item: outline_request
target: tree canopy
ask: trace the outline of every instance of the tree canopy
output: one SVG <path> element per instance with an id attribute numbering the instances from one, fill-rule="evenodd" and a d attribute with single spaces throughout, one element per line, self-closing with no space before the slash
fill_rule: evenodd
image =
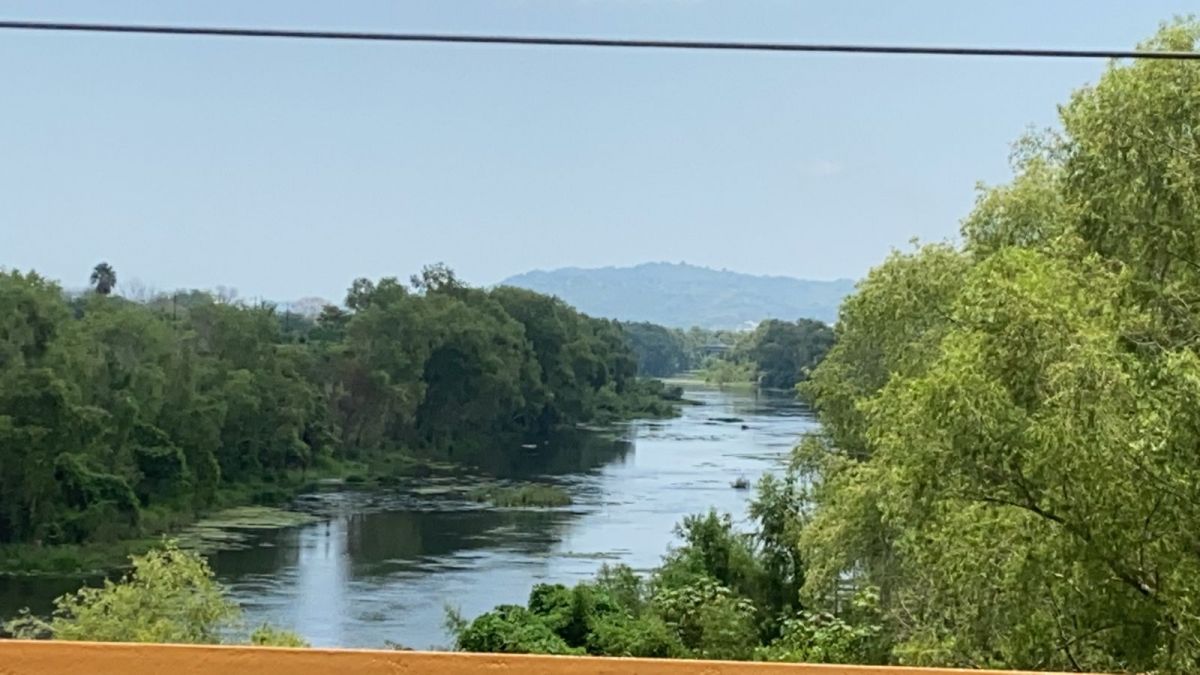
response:
<path id="1" fill-rule="evenodd" d="M 792 389 L 799 383 L 808 379 L 814 367 L 822 361 L 834 343 L 834 330 L 818 320 L 800 319 L 794 322 L 769 319 L 760 323 L 750 332 L 709 334 L 705 343 L 694 348 L 702 352 L 714 345 L 725 347 L 720 351 L 696 357 L 703 364 L 705 379 L 716 384 L 747 383 L 769 389 Z"/>
<path id="2" fill-rule="evenodd" d="M 799 457 L 813 483 L 811 514 L 799 538 L 809 566 L 803 596 L 812 607 L 835 607 L 847 579 L 877 589 L 894 660 L 906 663 L 1095 670 L 1190 672 L 1200 667 L 1199 558 L 1195 544 L 1200 478 L 1200 354 L 1197 350 L 1200 253 L 1195 227 L 1200 209 L 1200 66 L 1192 62 L 1141 61 L 1113 64 L 1096 85 L 1080 89 L 1061 109 L 1062 133 L 1033 136 L 1018 143 L 1013 182 L 981 191 L 975 210 L 963 223 L 963 246 L 933 245 L 894 255 L 871 273 L 840 311 L 836 346 L 803 389 L 820 411 L 825 434 L 808 440 Z M 1194 50 L 1200 25 L 1179 21 L 1165 28 L 1143 48 Z"/>
<path id="3" fill-rule="evenodd" d="M 95 266 L 90 276 L 90 281 L 96 293 L 103 295 L 109 295 L 115 289 L 117 282 L 116 272 L 108 262 L 101 262 Z"/>
<path id="4" fill-rule="evenodd" d="M 540 434 L 557 425 L 603 421 L 638 414 L 663 415 L 673 410 L 660 383 L 639 380 L 636 361 L 616 323 L 591 318 L 548 296 L 508 287 L 487 291 L 465 286 L 444 266 L 429 266 L 408 286 L 393 278 L 354 281 L 343 307 L 326 307 L 314 321 L 276 310 L 273 306 L 238 303 L 231 294 L 184 293 L 137 303 L 108 294 L 116 280 L 99 266 L 96 273 L 97 293 L 69 300 L 57 285 L 31 272 L 0 271 L 0 543 L 59 544 L 110 541 L 155 531 L 223 501 L 261 498 L 236 487 L 258 483 L 266 500 L 280 482 L 331 461 L 356 459 L 366 452 L 443 457 L 470 462 L 481 452 L 505 452 L 480 440 L 496 433 Z"/>

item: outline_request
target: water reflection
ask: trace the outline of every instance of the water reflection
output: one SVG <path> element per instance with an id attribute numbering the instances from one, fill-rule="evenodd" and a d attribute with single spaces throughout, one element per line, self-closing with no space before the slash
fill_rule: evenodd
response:
<path id="1" fill-rule="evenodd" d="M 486 473 L 503 478 L 527 478 L 537 476 L 553 476 L 587 472 L 612 463 L 624 462 L 633 449 L 633 444 L 613 433 L 571 429 L 553 433 L 547 437 L 527 438 L 508 436 L 494 440 L 491 444 L 469 454 L 469 461 Z M 496 452 L 501 446 L 506 452 Z"/>

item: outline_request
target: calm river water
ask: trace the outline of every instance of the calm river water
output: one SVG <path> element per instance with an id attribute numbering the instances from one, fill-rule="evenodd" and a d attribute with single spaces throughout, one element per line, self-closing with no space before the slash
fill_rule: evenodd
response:
<path id="1" fill-rule="evenodd" d="M 435 486 L 401 489 L 394 493 L 341 491 L 310 497 L 307 505 L 331 516 L 315 524 L 257 535 L 248 548 L 214 554 L 211 565 L 254 624 L 265 620 L 298 632 L 316 646 L 383 647 L 388 641 L 415 648 L 439 648 L 450 644 L 442 624 L 449 604 L 470 618 L 501 603 L 524 603 L 532 584 L 547 582 L 574 583 L 588 578 L 604 563 L 625 563 L 639 570 L 654 567 L 673 540 L 672 529 L 683 516 L 714 507 L 744 521 L 749 491 L 732 489 L 731 482 L 742 475 L 753 482 L 765 472 L 780 470 L 797 438 L 816 423 L 790 396 L 690 387 L 684 396 L 703 404 L 685 407 L 677 419 L 631 423 L 606 432 L 585 432 L 554 439 L 549 445 L 524 452 L 518 461 L 488 469 L 499 477 L 555 483 L 572 493 L 573 506 L 550 510 L 482 508 L 447 495 Z M 0 582 L 1 614 L 17 601 L 41 607 L 64 586 L 77 586 L 79 581 Z"/>

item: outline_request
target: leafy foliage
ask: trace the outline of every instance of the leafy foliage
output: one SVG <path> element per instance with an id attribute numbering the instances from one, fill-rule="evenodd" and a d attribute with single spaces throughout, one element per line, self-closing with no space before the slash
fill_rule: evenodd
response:
<path id="1" fill-rule="evenodd" d="M 95 266 L 90 276 L 90 281 L 96 293 L 100 295 L 109 295 L 114 289 L 117 283 L 117 277 L 115 271 L 109 263 L 105 262 L 101 262 Z"/>
<path id="2" fill-rule="evenodd" d="M 686 518 L 677 529 L 681 544 L 669 552 L 661 566 L 644 578 L 625 566 L 603 567 L 593 580 L 570 588 L 560 585 L 536 585 L 526 606 L 501 606 L 468 622 L 452 612 L 449 624 L 460 650 L 558 654 L 585 653 L 607 656 L 791 661 L 814 660 L 867 663 L 885 661 L 887 653 L 873 595 L 866 594 L 853 605 L 859 609 L 844 619 L 806 611 L 797 605 L 803 571 L 796 554 L 795 527 L 799 503 L 795 472 L 762 482 L 752 509 L 759 527 L 752 533 L 736 532 L 729 516 L 711 513 Z M 779 519 L 790 521 L 781 530 Z"/>
<path id="3" fill-rule="evenodd" d="M 545 622 L 524 607 L 505 604 L 467 624 L 461 625 L 457 633 L 457 644 L 461 650 L 476 652 L 557 654 L 564 655 L 585 653 L 582 648 L 572 647 Z"/>
<path id="4" fill-rule="evenodd" d="M 709 358 L 705 365 L 705 380 L 720 385 L 738 383 L 753 383 L 761 387 L 772 389 L 792 389 L 800 382 L 807 380 L 814 367 L 821 362 L 834 343 L 834 330 L 820 321 L 802 319 L 792 322 L 771 319 L 760 323 L 752 332 L 732 335 L 732 348 Z"/>
<path id="5" fill-rule="evenodd" d="M 186 293 L 135 303 L 100 291 L 116 277 L 97 266 L 97 293 L 69 301 L 56 285 L 32 273 L 0 272 L 0 544 L 54 545 L 110 542 L 158 531 L 226 501 L 268 501 L 304 482 L 307 471 L 332 462 L 353 461 L 364 451 L 404 456 L 419 454 L 471 463 L 496 450 L 483 440 L 499 431 L 538 435 L 558 425 L 673 413 L 673 393 L 657 382 L 637 379 L 637 364 L 617 323 L 589 318 L 553 298 L 518 289 L 479 290 L 465 286 L 444 266 L 426 267 L 409 288 L 393 278 L 354 281 L 342 309 L 327 306 L 314 322 L 233 301 L 233 294 Z"/>
<path id="6" fill-rule="evenodd" d="M 834 331 L 824 323 L 808 319 L 801 319 L 794 322 L 769 320 L 759 324 L 743 347 L 746 360 L 754 364 L 757 372 L 759 385 L 766 388 L 791 389 L 799 382 L 808 378 L 810 372 L 825 356 L 834 343 Z"/>
<path id="7" fill-rule="evenodd" d="M 59 640 L 207 644 L 216 644 L 235 627 L 241 613 L 239 608 L 227 598 L 205 561 L 196 554 L 184 551 L 169 543 L 161 548 L 131 559 L 133 569 L 118 581 L 106 580 L 101 587 L 86 587 L 57 599 L 53 618 L 47 623 L 26 616 L 5 627 L 19 637 L 51 637 Z M 264 624 L 251 634 L 250 643 L 259 645 L 308 646 L 300 637 Z"/>
<path id="8" fill-rule="evenodd" d="M 1082 89 L 1061 109 L 1062 133 L 1030 137 L 1018 145 L 1013 183 L 984 190 L 963 227 L 964 247 L 929 246 L 892 257 L 873 272 L 841 309 L 836 346 L 801 389 L 820 410 L 825 434 L 807 440 L 796 460 L 810 482 L 811 518 L 797 538 L 808 565 L 802 596 L 810 607 L 837 614 L 850 585 L 878 590 L 878 611 L 891 659 L 904 663 L 1118 671 L 1192 672 L 1200 665 L 1200 629 L 1194 609 L 1200 600 L 1200 562 L 1195 545 L 1199 435 L 1197 324 L 1196 220 L 1200 213 L 1200 154 L 1195 129 L 1200 127 L 1200 67 L 1191 62 L 1114 63 L 1096 85 Z M 1186 21 L 1167 25 L 1145 48 L 1195 50 L 1200 26 Z"/>
<path id="9" fill-rule="evenodd" d="M 645 322 L 622 323 L 625 338 L 630 348 L 637 357 L 639 373 L 654 377 L 667 377 L 687 370 L 697 365 L 696 354 L 688 349 L 688 345 L 683 331 Z"/>

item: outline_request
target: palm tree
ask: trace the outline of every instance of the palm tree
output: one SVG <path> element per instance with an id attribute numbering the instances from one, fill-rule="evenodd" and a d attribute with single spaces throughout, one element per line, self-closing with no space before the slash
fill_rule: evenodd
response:
<path id="1" fill-rule="evenodd" d="M 101 295 L 109 295 L 115 287 L 117 283 L 117 277 L 114 269 L 106 262 L 101 262 L 95 266 L 90 277 L 90 281 L 94 288 L 95 292 Z"/>

